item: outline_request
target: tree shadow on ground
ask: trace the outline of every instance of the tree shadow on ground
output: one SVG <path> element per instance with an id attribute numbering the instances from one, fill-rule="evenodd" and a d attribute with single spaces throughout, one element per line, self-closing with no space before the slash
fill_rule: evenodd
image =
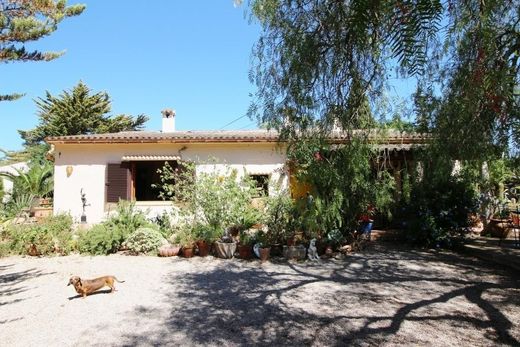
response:
<path id="1" fill-rule="evenodd" d="M 32 268 L 26 270 L 13 272 L 9 272 L 13 265 L 9 264 L 0 266 L 0 306 L 8 305 L 25 300 L 20 298 L 9 300 L 9 297 L 28 291 L 30 288 L 26 284 L 27 281 L 33 278 L 53 274 L 56 272 L 46 272 Z"/>
<path id="2" fill-rule="evenodd" d="M 171 284 L 172 292 L 165 295 L 160 301 L 172 305 L 171 314 L 154 322 L 157 329 L 145 334 L 135 333 L 124 337 L 128 345 L 149 344 L 163 344 L 176 336 L 192 344 L 239 345 L 377 345 L 390 340 L 394 343 L 415 344 L 429 344 L 436 342 L 416 329 L 443 334 L 454 328 L 462 340 L 476 338 L 473 333 L 484 328 L 486 341 L 476 340 L 485 345 L 498 343 L 516 345 L 520 342 L 513 332 L 519 329 L 520 322 L 512 322 L 499 306 L 510 310 L 519 306 L 519 277 L 512 272 L 484 266 L 474 260 L 453 255 L 401 250 L 394 252 L 379 249 L 365 254 L 358 254 L 343 261 L 326 261 L 318 264 L 306 263 L 262 266 L 257 263 L 245 264 L 235 261 L 221 263 L 212 271 L 195 273 L 173 274 L 167 279 Z M 137 320 L 153 317 L 153 309 L 140 307 L 129 315 Z M 443 267 L 456 269 L 444 273 Z"/>

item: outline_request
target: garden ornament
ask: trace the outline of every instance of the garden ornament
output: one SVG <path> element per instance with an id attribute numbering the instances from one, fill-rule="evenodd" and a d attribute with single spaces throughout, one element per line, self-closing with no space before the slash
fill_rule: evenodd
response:
<path id="1" fill-rule="evenodd" d="M 256 257 L 260 258 L 260 254 L 259 250 L 261 246 L 261 244 L 260 243 L 256 243 L 255 245 L 254 243 L 253 249 L 254 253 L 256 256 Z"/>
<path id="2" fill-rule="evenodd" d="M 320 259 L 317 252 L 316 243 L 316 239 L 314 238 L 310 240 L 310 244 L 307 253 L 308 259 L 312 261 L 319 261 Z"/>
<path id="3" fill-rule="evenodd" d="M 87 204 L 86 194 L 83 192 L 83 188 L 81 188 L 80 192 L 82 204 L 82 209 L 81 222 L 84 223 L 87 221 L 85 211 L 85 207 L 90 206 L 90 204 Z"/>

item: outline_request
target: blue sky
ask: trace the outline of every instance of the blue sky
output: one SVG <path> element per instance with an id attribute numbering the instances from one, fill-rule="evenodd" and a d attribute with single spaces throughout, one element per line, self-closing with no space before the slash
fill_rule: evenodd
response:
<path id="1" fill-rule="evenodd" d="M 3 125 L 0 130 L 0 148 L 11 150 L 21 149 L 22 142 L 16 130 L 33 128 L 37 123 L 36 108 L 33 99 L 44 96 L 46 90 L 56 95 L 66 89 L 70 89 L 82 79 L 93 91 L 107 91 L 112 99 L 112 114 L 125 113 L 135 115 L 143 113 L 151 117 L 146 129 L 159 131 L 161 117 L 160 110 L 171 107 L 177 111 L 176 126 L 178 130 L 219 129 L 246 113 L 251 100 L 249 96 L 255 89 L 248 79 L 252 46 L 259 37 L 260 27 L 256 24 L 251 24 L 244 14 L 244 7 L 234 7 L 233 0 L 191 1 L 158 0 L 154 1 L 96 0 L 74 1 L 68 3 L 84 2 L 88 6 L 82 15 L 64 20 L 55 33 L 28 46 L 45 50 L 67 50 L 65 55 L 51 62 L 12 63 L 0 65 L 0 93 L 25 92 L 26 96 L 14 102 L 0 102 L 0 119 Z M 255 123 L 245 116 L 225 129 L 255 128 Z"/>
<path id="2" fill-rule="evenodd" d="M 244 15 L 244 7 L 234 8 L 232 0 L 204 1 L 127 1 L 85 0 L 87 8 L 82 15 L 64 20 L 52 35 L 34 43 L 30 47 L 52 50 L 67 50 L 65 55 L 51 62 L 14 63 L 0 65 L 0 89 L 1 93 L 16 92 L 26 92 L 27 96 L 15 102 L 0 102 L 0 117 L 3 125 L 0 131 L 0 149 L 21 149 L 22 143 L 16 130 L 33 128 L 37 123 L 36 109 L 33 99 L 45 95 L 46 89 L 55 95 L 73 87 L 80 79 L 95 91 L 107 91 L 112 98 L 112 113 L 147 114 L 150 118 L 146 128 L 153 130 L 160 130 L 160 111 L 165 108 L 174 108 L 177 112 L 176 127 L 181 130 L 198 129 L 218 129 L 246 113 L 254 87 L 248 81 L 251 50 L 261 31 L 257 25 L 252 25 Z M 252 121 L 244 117 L 228 128 L 255 127 Z M 69 0 L 69 3 L 81 2 Z"/>

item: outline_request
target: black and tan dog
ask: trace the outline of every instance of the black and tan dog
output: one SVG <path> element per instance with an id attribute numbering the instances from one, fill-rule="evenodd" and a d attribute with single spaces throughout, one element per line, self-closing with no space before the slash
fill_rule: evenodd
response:
<path id="1" fill-rule="evenodd" d="M 88 295 L 106 286 L 108 286 L 111 290 L 112 294 L 115 290 L 115 281 L 121 283 L 126 282 L 118 280 L 115 276 L 105 276 L 89 280 L 83 280 L 77 276 L 72 276 L 69 280 L 68 286 L 72 284 L 78 294 L 79 294 L 84 298 Z"/>

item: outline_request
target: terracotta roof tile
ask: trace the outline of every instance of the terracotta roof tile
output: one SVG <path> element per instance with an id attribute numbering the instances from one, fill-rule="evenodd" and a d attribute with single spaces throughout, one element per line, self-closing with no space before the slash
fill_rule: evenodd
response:
<path id="1" fill-rule="evenodd" d="M 169 133 L 145 131 L 136 131 L 113 133 L 48 137 L 46 141 L 51 144 L 60 143 L 215 143 L 238 142 L 276 142 L 278 139 L 278 132 L 259 129 L 260 130 L 236 130 L 214 131 L 177 131 Z M 385 143 L 422 143 L 428 137 L 422 134 L 404 133 L 394 131 L 386 132 Z M 343 142 L 347 140 L 345 132 L 331 132 L 330 138 L 332 141 Z M 371 134 L 370 137 L 375 139 L 377 135 Z"/>

